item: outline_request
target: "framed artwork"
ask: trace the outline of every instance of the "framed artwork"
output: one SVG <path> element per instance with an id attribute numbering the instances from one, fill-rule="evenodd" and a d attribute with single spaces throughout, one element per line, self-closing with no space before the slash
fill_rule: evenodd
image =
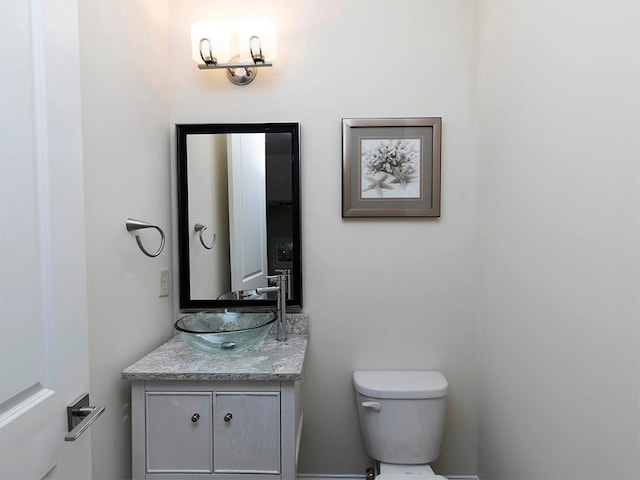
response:
<path id="1" fill-rule="evenodd" d="M 418 118 L 342 119 L 343 176 L 342 217 L 440 217 L 441 153 L 441 117 L 423 117 Z"/>

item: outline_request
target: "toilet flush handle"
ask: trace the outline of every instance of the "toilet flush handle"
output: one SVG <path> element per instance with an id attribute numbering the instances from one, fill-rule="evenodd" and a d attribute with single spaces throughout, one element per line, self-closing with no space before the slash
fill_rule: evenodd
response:
<path id="1" fill-rule="evenodd" d="M 367 408 L 377 412 L 381 410 L 381 404 L 378 402 L 370 401 L 366 401 L 361 404 L 364 408 Z"/>

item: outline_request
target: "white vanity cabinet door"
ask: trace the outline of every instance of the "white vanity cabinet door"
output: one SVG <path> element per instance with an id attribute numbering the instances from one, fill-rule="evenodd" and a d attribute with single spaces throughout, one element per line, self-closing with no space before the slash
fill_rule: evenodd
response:
<path id="1" fill-rule="evenodd" d="M 146 473 L 212 473 L 212 392 L 169 392 L 153 391 L 145 393 L 146 427 Z"/>
<path id="2" fill-rule="evenodd" d="M 281 423 L 280 412 L 280 392 L 215 392 L 215 411 L 213 423 L 214 435 L 214 473 L 244 473 L 279 474 L 281 469 L 280 460 L 281 443 L 280 430 Z"/>

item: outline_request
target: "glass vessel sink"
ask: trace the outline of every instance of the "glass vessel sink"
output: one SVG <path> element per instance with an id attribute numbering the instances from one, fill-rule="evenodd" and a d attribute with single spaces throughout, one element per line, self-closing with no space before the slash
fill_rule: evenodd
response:
<path id="1" fill-rule="evenodd" d="M 216 312 L 200 312 L 187 314 L 176 321 L 174 326 L 186 343 L 195 348 L 209 353 L 234 354 L 242 351 L 261 342 L 268 334 L 276 318 L 276 313 L 265 310 L 237 311 L 227 310 Z"/>

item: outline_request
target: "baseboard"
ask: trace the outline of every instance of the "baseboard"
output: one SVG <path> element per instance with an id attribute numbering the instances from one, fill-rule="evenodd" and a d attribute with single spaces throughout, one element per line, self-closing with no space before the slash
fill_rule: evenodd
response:
<path id="1" fill-rule="evenodd" d="M 298 474 L 297 477 L 298 480 L 361 480 L 365 479 L 365 475 L 351 474 L 325 474 L 327 475 L 319 474 Z M 449 480 L 479 480 L 479 477 L 475 475 L 443 475 Z"/>
<path id="2" fill-rule="evenodd" d="M 347 474 L 328 474 L 324 475 L 320 474 L 297 474 L 297 480 L 360 480 L 365 479 L 365 475 Z"/>

